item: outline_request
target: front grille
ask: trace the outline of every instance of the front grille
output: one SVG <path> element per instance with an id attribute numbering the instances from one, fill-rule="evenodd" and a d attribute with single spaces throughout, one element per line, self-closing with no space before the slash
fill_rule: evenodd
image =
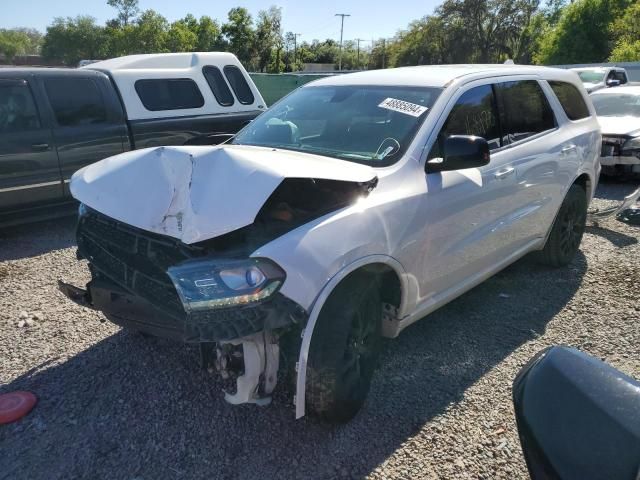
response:
<path id="1" fill-rule="evenodd" d="M 90 263 L 93 272 L 106 277 L 126 289 L 143 298 L 177 318 L 184 318 L 185 313 L 175 288 L 166 272 L 169 267 L 191 258 L 203 255 L 200 250 L 169 238 L 132 227 L 89 209 L 80 219 L 78 227 L 78 250 Z"/>

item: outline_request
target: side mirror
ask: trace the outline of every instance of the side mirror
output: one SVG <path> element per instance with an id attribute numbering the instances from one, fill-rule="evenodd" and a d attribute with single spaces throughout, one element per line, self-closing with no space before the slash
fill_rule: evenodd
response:
<path id="1" fill-rule="evenodd" d="M 513 384 L 513 398 L 519 435 L 528 468 L 532 480 L 553 479 L 563 479 L 638 478 L 640 463 L 640 384 L 607 364 L 575 349 L 564 347 L 552 347 L 537 354 L 518 374 Z"/>
<path id="2" fill-rule="evenodd" d="M 445 139 L 443 149 L 443 158 L 435 158 L 428 161 L 426 169 L 427 173 L 447 171 L 481 167 L 488 164 L 490 160 L 489 146 L 487 141 L 483 137 L 460 135 L 451 135 Z"/>
<path id="3" fill-rule="evenodd" d="M 621 83 L 621 81 L 617 79 L 610 79 L 606 81 L 607 88 L 608 87 L 615 87 L 620 85 Z"/>

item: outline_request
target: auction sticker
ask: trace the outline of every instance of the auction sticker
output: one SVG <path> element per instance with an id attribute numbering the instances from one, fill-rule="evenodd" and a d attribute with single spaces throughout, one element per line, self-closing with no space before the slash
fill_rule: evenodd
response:
<path id="1" fill-rule="evenodd" d="M 405 101 L 397 99 L 391 98 L 387 98 L 378 105 L 378 106 L 386 109 L 403 113 L 416 117 L 418 117 L 428 110 L 428 108 L 420 105 Z"/>

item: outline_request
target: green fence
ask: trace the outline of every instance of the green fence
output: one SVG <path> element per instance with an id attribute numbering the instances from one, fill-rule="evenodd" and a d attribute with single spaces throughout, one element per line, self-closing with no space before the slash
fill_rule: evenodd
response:
<path id="1" fill-rule="evenodd" d="M 268 107 L 287 94 L 300 86 L 317 79 L 332 75 L 334 74 L 277 74 L 254 73 L 249 74 L 267 104 Z"/>

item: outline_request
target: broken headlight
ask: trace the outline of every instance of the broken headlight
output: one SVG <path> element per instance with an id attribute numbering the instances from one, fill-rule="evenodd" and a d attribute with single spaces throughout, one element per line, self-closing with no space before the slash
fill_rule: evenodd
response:
<path id="1" fill-rule="evenodd" d="M 263 300 L 271 296 L 280 288 L 286 276 L 284 271 L 274 263 L 265 259 L 248 259 L 244 260 L 200 261 L 189 262 L 169 268 L 167 272 L 177 290 L 186 312 L 243 305 Z"/>

